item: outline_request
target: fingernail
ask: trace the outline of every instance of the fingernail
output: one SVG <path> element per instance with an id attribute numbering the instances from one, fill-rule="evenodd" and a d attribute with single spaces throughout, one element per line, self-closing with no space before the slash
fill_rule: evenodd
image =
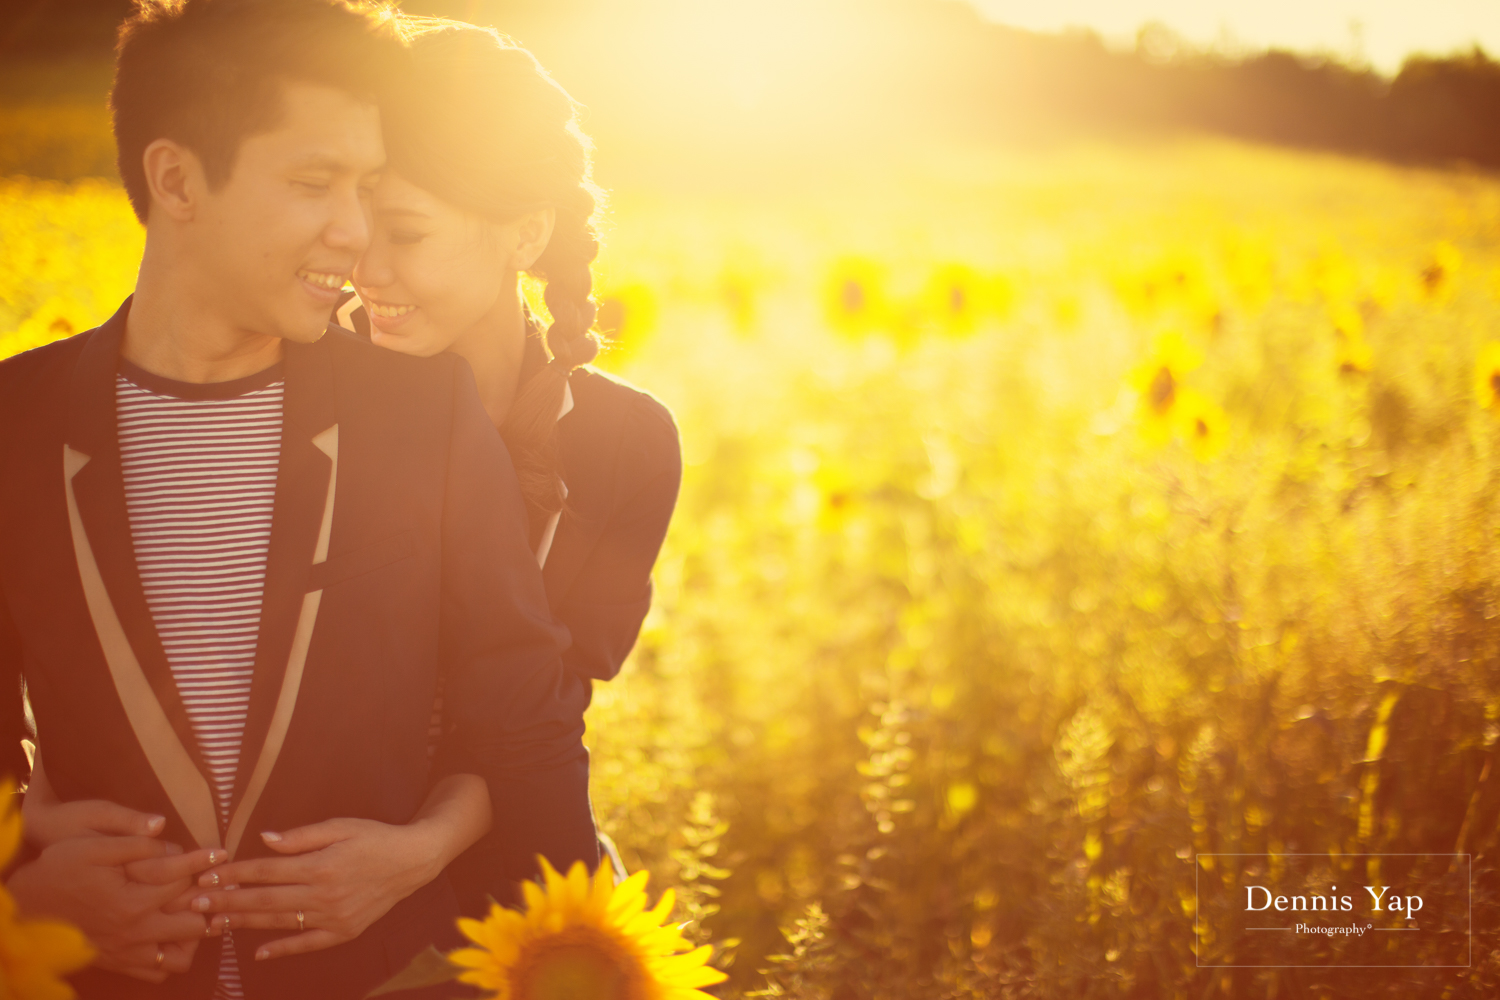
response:
<path id="1" fill-rule="evenodd" d="M 225 857 L 224 853 L 214 850 L 210 850 L 209 855 L 209 862 L 211 865 L 220 863 Z"/>
<path id="2" fill-rule="evenodd" d="M 211 906 L 211 900 L 205 896 L 201 896 L 194 899 L 193 904 L 193 908 L 200 912 L 207 912 Z"/>
<path id="3" fill-rule="evenodd" d="M 147 818 L 147 827 L 149 832 L 153 834 L 159 833 L 164 829 L 166 821 L 165 816 L 154 815 Z"/>
<path id="4" fill-rule="evenodd" d="M 264 960 L 270 957 L 269 949 L 263 948 L 258 950 L 255 956 L 256 960 Z"/>
<path id="5" fill-rule="evenodd" d="M 225 891 L 237 890 L 240 887 L 236 884 L 231 884 L 224 887 Z"/>
<path id="6" fill-rule="evenodd" d="M 217 886 L 220 881 L 220 876 L 216 873 L 208 873 L 199 878 L 199 885 L 203 887 L 208 887 Z"/>
<path id="7" fill-rule="evenodd" d="M 280 833 L 266 831 L 261 833 L 262 840 L 268 843 L 278 843 L 284 839 Z"/>

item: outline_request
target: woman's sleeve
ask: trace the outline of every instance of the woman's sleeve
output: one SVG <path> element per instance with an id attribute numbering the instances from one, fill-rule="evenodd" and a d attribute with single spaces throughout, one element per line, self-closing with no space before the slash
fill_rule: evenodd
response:
<path id="1" fill-rule="evenodd" d="M 445 681 L 444 703 L 445 729 L 434 764 L 434 781 L 447 773 L 474 772 L 486 779 L 495 813 L 506 817 L 500 842 L 502 871 L 509 880 L 532 876 L 540 853 L 562 870 L 576 859 L 597 865 L 597 843 L 588 798 L 588 754 L 582 742 L 587 694 L 559 662 L 559 651 L 566 638 L 550 614 L 540 572 L 526 541 L 525 512 L 506 448 L 482 408 L 467 364 L 456 365 L 455 405 L 444 516 L 441 625 Z"/>
<path id="2" fill-rule="evenodd" d="M 618 466 L 622 477 L 630 477 L 620 484 L 619 498 L 600 537 L 555 614 L 571 631 L 573 642 L 563 654 L 564 666 L 576 677 L 609 680 L 615 677 L 634 644 L 652 599 L 651 572 L 666 535 L 679 492 L 682 464 L 678 431 L 667 409 L 648 397 L 639 397 Z"/>

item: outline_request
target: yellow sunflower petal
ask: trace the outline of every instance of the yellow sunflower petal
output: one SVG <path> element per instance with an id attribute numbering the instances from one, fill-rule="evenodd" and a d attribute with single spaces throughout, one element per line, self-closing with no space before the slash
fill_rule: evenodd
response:
<path id="1" fill-rule="evenodd" d="M 538 914 L 546 910 L 548 905 L 547 891 L 533 882 L 527 881 L 522 883 L 523 898 L 528 915 Z"/>
<path id="2" fill-rule="evenodd" d="M 508 981 L 503 973 L 491 971 L 467 971 L 456 977 L 458 982 L 476 986 L 486 990 L 498 991 L 504 988 Z"/>
<path id="3" fill-rule="evenodd" d="M 582 907 L 589 897 L 590 887 L 590 878 L 586 867 L 582 861 L 576 861 L 570 868 L 566 877 L 568 905 L 575 907 Z"/>
<path id="4" fill-rule="evenodd" d="M 689 972 L 685 972 L 674 978 L 674 985 L 692 988 L 714 985 L 726 981 L 729 976 L 722 971 L 711 966 L 703 965 Z"/>
<path id="5" fill-rule="evenodd" d="M 589 906 L 602 915 L 608 911 L 610 901 L 616 890 L 613 878 L 614 873 L 607 860 L 599 865 L 591 880 Z"/>
<path id="6" fill-rule="evenodd" d="M 644 911 L 647 904 L 645 889 L 647 872 L 641 871 L 630 876 L 616 888 L 609 902 L 608 911 L 611 920 L 621 925 Z"/>
<path id="7" fill-rule="evenodd" d="M 549 896 L 560 895 L 565 886 L 564 878 L 551 864 L 546 857 L 538 855 L 538 859 L 543 877 L 543 885 Z"/>
<path id="8" fill-rule="evenodd" d="M 653 919 L 654 923 L 659 924 L 667 918 L 675 904 L 675 891 L 669 886 L 663 893 L 656 906 L 646 914 Z"/>
<path id="9" fill-rule="evenodd" d="M 447 953 L 446 958 L 455 964 L 472 969 L 483 969 L 493 967 L 496 963 L 491 951 L 475 948 L 461 948 Z"/>
<path id="10" fill-rule="evenodd" d="M 460 917 L 457 921 L 457 927 L 467 938 L 477 944 L 484 943 L 487 936 L 487 924 L 483 921 L 470 918 Z"/>

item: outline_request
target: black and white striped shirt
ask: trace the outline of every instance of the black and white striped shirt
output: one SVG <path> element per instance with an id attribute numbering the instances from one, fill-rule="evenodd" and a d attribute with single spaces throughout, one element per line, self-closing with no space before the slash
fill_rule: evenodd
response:
<path id="1" fill-rule="evenodd" d="M 253 676 L 280 453 L 284 389 L 279 365 L 243 380 L 202 385 L 163 380 L 123 361 L 116 382 L 117 423 L 127 508 L 139 575 L 155 625 L 204 760 L 212 778 L 222 827 L 227 824 Z M 243 996 L 234 948 L 225 934 L 216 1000 L 237 1000 Z"/>

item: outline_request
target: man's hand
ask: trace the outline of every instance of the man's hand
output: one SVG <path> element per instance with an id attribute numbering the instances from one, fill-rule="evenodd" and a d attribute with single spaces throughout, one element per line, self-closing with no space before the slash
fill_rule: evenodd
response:
<path id="1" fill-rule="evenodd" d="M 43 849 L 71 837 L 98 836 L 157 837 L 165 828 L 165 817 L 138 811 L 104 800 L 81 800 L 63 803 L 28 790 L 22 806 L 24 836 L 30 842 Z"/>
<path id="2" fill-rule="evenodd" d="M 155 983 L 163 982 L 170 973 L 187 971 L 199 940 L 213 933 L 202 916 L 188 911 L 164 912 L 192 883 L 193 876 L 223 859 L 223 850 L 202 850 L 186 853 L 178 846 L 145 836 L 103 836 L 97 834 L 65 838 L 45 848 L 39 858 L 17 869 L 6 881 L 23 914 L 60 917 L 78 926 L 100 952 L 97 966 Z M 165 958 L 158 966 L 158 948 Z"/>
<path id="3" fill-rule="evenodd" d="M 192 910 L 212 916 L 212 928 L 221 933 L 227 918 L 231 930 L 243 928 L 302 931 L 267 943 L 255 955 L 260 960 L 319 950 L 352 940 L 399 902 L 442 872 L 447 855 L 434 839 L 435 832 L 423 824 L 391 825 L 370 820 L 341 818 L 295 829 L 282 834 L 262 833 L 266 845 L 286 856 L 231 862 L 201 876 L 198 885 L 208 889 L 192 899 Z M 299 927 L 297 911 L 305 918 Z"/>

